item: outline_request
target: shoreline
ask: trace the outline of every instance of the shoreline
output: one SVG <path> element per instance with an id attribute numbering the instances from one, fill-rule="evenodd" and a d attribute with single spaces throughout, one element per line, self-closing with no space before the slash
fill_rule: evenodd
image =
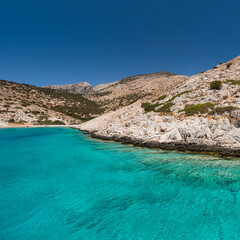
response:
<path id="1" fill-rule="evenodd" d="M 123 144 L 130 144 L 134 146 L 159 149 L 183 152 L 187 152 L 203 154 L 216 155 L 221 157 L 240 158 L 240 149 L 223 147 L 219 145 L 206 145 L 194 143 L 186 143 L 178 141 L 172 142 L 166 142 L 148 141 L 144 141 L 140 139 L 136 139 L 126 136 L 119 136 L 115 135 L 109 136 L 97 134 L 96 131 L 81 130 L 78 125 L 12 125 L 8 126 L 0 127 L 0 129 L 15 128 L 59 128 L 57 127 L 63 128 L 67 128 L 76 129 L 84 133 L 89 135 L 90 137 L 102 140 L 109 141 L 119 142 Z"/>
<path id="2" fill-rule="evenodd" d="M 102 140 L 109 141 L 119 142 L 123 144 L 131 144 L 134 146 L 152 148 L 165 150 L 169 150 L 183 152 L 187 152 L 203 154 L 216 155 L 221 157 L 240 158 L 240 149 L 228 148 L 223 147 L 219 145 L 220 146 L 215 146 L 199 144 L 195 143 L 184 143 L 176 141 L 174 142 L 160 142 L 162 143 L 155 141 L 144 141 L 140 139 L 134 139 L 130 137 L 126 136 L 124 136 L 120 137 L 115 135 L 113 136 L 109 136 L 97 134 L 94 131 L 82 130 L 78 128 L 74 128 L 76 129 L 90 135 L 90 137 Z"/>
<path id="3" fill-rule="evenodd" d="M 77 129 L 76 127 L 80 125 L 8 125 L 6 126 L 0 127 L 0 129 L 15 128 L 45 128 L 52 127 L 52 128 L 56 127 L 65 128 L 63 127 L 68 128 L 73 128 Z"/>

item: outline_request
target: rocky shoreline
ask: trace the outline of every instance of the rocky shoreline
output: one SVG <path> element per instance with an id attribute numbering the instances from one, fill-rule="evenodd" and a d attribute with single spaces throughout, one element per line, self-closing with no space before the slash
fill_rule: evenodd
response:
<path id="1" fill-rule="evenodd" d="M 157 113 L 151 112 L 144 114 L 141 108 L 136 103 L 135 105 L 129 106 L 114 112 L 108 113 L 90 121 L 79 125 L 78 129 L 89 133 L 92 137 L 105 140 L 111 140 L 143 147 L 164 149 L 169 150 L 186 151 L 215 154 L 225 157 L 240 157 L 240 128 L 238 128 L 226 117 L 222 117 L 216 118 L 192 116 L 191 117 L 179 118 L 176 116 L 159 116 Z"/>
<path id="2" fill-rule="evenodd" d="M 130 137 L 126 136 L 116 136 L 118 135 L 110 136 L 102 135 L 98 134 L 95 132 L 84 130 L 85 133 L 88 134 L 93 138 L 94 138 L 107 141 L 111 141 L 120 142 L 124 144 L 131 144 L 135 146 L 151 148 L 156 148 L 166 150 L 174 150 L 184 152 L 188 152 L 207 154 L 211 154 L 218 155 L 222 157 L 235 157 L 240 158 L 240 150 L 237 148 L 228 148 L 220 146 L 214 146 L 202 144 L 192 143 L 184 143 L 176 141 L 177 142 L 167 142 L 163 143 L 155 141 L 144 141 L 140 139 L 134 139 Z"/>
<path id="3" fill-rule="evenodd" d="M 54 127 L 61 128 L 75 128 L 80 125 L 19 125 L 15 124 L 14 126 L 14 124 L 10 125 L 6 124 L 4 125 L 0 125 L 0 129 L 11 128 L 56 128 Z"/>
<path id="4" fill-rule="evenodd" d="M 218 155 L 222 157 L 235 157 L 240 158 L 240 148 L 230 148 L 219 145 L 210 145 L 202 144 L 191 142 L 190 143 L 178 141 L 166 142 L 161 142 L 148 140 L 146 141 L 128 136 L 108 135 L 100 134 L 96 131 L 83 130 L 79 125 L 23 125 L 21 126 L 6 126 L 3 128 L 30 128 L 61 127 L 77 129 L 84 133 L 88 134 L 93 138 L 100 139 L 100 140 L 120 142 L 124 144 L 131 144 L 135 146 L 151 148 L 155 148 L 167 150 L 174 150 L 184 152 L 191 152 L 207 154 L 211 154 Z"/>

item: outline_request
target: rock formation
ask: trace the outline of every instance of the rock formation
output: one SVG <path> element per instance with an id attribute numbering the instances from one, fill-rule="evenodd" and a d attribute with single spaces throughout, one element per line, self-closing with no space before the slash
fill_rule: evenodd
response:
<path id="1" fill-rule="evenodd" d="M 111 110 L 115 110 L 121 107 L 126 106 L 138 100 L 139 99 L 148 98 L 152 96 L 156 96 L 166 89 L 170 89 L 175 86 L 178 86 L 189 78 L 188 77 L 171 73 L 164 71 L 155 73 L 138 75 L 129 77 L 110 83 L 101 84 L 92 88 L 89 83 L 81 83 L 69 85 L 49 86 L 47 87 L 74 93 L 82 93 L 86 98 L 99 104 L 105 109 L 105 113 Z M 83 88 L 84 85 L 87 88 Z"/>
<path id="2" fill-rule="evenodd" d="M 81 82 L 73 84 L 59 85 L 54 85 L 44 87 L 46 88 L 50 88 L 52 89 L 64 91 L 76 94 L 84 94 L 89 93 L 93 89 L 91 85 L 89 83 L 85 82 Z"/>
<path id="3" fill-rule="evenodd" d="M 96 137 L 107 139 L 112 139 L 135 144 L 159 147 L 170 149 L 204 151 L 213 151 L 221 153 L 223 155 L 231 155 L 240 157 L 240 130 L 239 126 L 240 112 L 240 56 L 224 64 L 221 64 L 206 72 L 198 74 L 189 78 L 180 85 L 161 91 L 161 95 L 157 98 L 152 98 L 145 102 L 142 99 L 131 105 L 113 112 L 110 112 L 81 125 L 79 129 L 91 132 Z"/>

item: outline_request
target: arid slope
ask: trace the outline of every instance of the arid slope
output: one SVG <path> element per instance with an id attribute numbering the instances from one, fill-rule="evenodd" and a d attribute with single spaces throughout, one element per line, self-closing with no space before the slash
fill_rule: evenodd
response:
<path id="1" fill-rule="evenodd" d="M 81 125 L 79 129 L 89 131 L 95 134 L 95 136 L 111 139 L 128 139 L 129 142 L 155 143 L 152 145 L 163 147 L 167 142 L 169 148 L 197 150 L 202 151 L 215 151 L 220 152 L 224 155 L 229 155 L 240 156 L 240 57 L 237 57 L 224 64 L 221 64 L 210 70 L 193 76 L 182 82 L 182 84 L 160 91 L 161 94 L 146 101 L 143 99 L 131 105 L 113 112 L 105 114 Z"/>
<path id="2" fill-rule="evenodd" d="M 138 75 L 125 78 L 115 82 L 110 83 L 102 84 L 92 88 L 89 83 L 81 83 L 69 85 L 49 86 L 48 87 L 60 90 L 74 93 L 79 92 L 83 93 L 85 97 L 97 103 L 102 105 L 106 112 L 111 110 L 115 110 L 121 107 L 126 106 L 140 99 L 148 99 L 149 97 L 156 96 L 161 92 L 165 90 L 173 88 L 174 86 L 178 86 L 189 78 L 186 76 L 174 74 L 164 71 L 154 73 Z"/>
<path id="3" fill-rule="evenodd" d="M 73 94 L 46 88 L 41 88 L 25 84 L 20 84 L 3 80 L 0 80 L 0 121 L 2 122 L 15 124 L 18 123 L 47 124 L 68 124 L 79 123 L 88 120 L 100 114 L 101 110 L 97 104 L 89 100 L 78 94 Z"/>

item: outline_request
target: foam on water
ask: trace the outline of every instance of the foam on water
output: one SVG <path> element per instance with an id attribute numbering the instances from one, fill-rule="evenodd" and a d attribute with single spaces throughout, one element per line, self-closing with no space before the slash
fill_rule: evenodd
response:
<path id="1" fill-rule="evenodd" d="M 60 128 L 35 128 L 31 129 L 0 129 L 0 239 L 14 240 L 39 239 L 82 239 L 87 240 L 138 239 L 185 239 L 240 239 L 240 161 L 236 159 L 229 160 L 203 155 L 146 149 L 92 139 L 76 130 Z"/>

